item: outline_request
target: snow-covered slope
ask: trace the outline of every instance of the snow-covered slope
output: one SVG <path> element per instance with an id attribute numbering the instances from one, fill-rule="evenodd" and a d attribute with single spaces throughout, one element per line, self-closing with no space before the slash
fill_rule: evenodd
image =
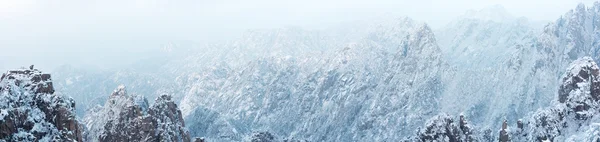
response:
<path id="1" fill-rule="evenodd" d="M 511 137 L 517 139 L 531 141 L 541 140 L 560 141 L 577 141 L 581 140 L 588 141 L 599 141 L 599 137 L 593 135 L 596 128 L 595 124 L 600 122 L 599 116 L 600 108 L 600 70 L 591 57 L 584 57 L 577 60 L 573 61 L 562 77 L 561 84 L 556 98 L 551 107 L 536 111 L 527 117 L 525 124 L 520 133 L 514 133 Z"/>
<path id="2" fill-rule="evenodd" d="M 493 6 L 477 11 L 470 11 L 457 19 L 452 21 L 441 29 L 436 30 L 436 37 L 439 41 L 440 47 L 452 64 L 457 66 L 479 68 L 488 67 L 498 64 L 493 61 L 500 61 L 508 57 L 512 48 L 516 45 L 522 43 L 527 42 L 535 36 L 534 28 L 530 25 L 527 19 L 522 17 L 518 18 L 511 15 L 501 6 Z"/>
<path id="3" fill-rule="evenodd" d="M 546 107 L 530 113 L 522 119 L 514 120 L 510 120 L 504 119 L 500 131 L 495 132 L 489 129 L 470 125 L 466 120 L 462 114 L 457 123 L 452 116 L 445 114 L 438 115 L 429 119 L 423 128 L 418 130 L 417 134 L 406 140 L 409 141 L 499 141 L 503 142 L 512 141 L 599 141 L 597 123 L 600 123 L 600 90 L 600 70 L 595 62 L 589 57 L 583 57 L 573 62 L 563 75 L 562 79 L 562 83 L 559 88 L 557 96 L 550 107 Z"/>
<path id="4" fill-rule="evenodd" d="M 527 19 L 515 17 L 509 14 L 500 6 L 495 6 L 477 11 L 472 11 L 451 22 L 442 29 L 437 30 L 436 36 L 439 41 L 445 60 L 449 62 L 450 68 L 445 74 L 443 81 L 445 85 L 440 111 L 454 115 L 462 113 L 480 127 L 493 128 L 498 128 L 502 118 L 515 119 L 523 116 L 529 112 L 548 105 L 555 91 L 558 75 L 550 74 L 555 72 L 557 68 L 547 69 L 537 65 L 538 53 L 534 47 L 538 35 Z M 546 76 L 557 76 L 550 78 Z"/>
<path id="5" fill-rule="evenodd" d="M 198 130 L 191 135 L 217 139 L 240 140 L 256 131 L 268 131 L 284 138 L 295 138 L 319 141 L 381 140 L 394 141 L 400 140 L 404 134 L 412 133 L 418 123 L 429 116 L 437 113 L 438 97 L 441 91 L 440 73 L 443 65 L 440 52 L 431 29 L 426 24 L 418 24 L 407 18 L 401 18 L 389 23 L 376 25 L 373 31 L 360 40 L 332 53 L 315 55 L 306 57 L 269 57 L 249 62 L 246 66 L 235 68 L 217 68 L 198 75 L 197 83 L 193 84 L 181 104 L 184 115 L 189 116 L 199 115 L 214 116 L 214 118 L 200 118 L 214 124 L 204 124 L 193 117 L 187 117 L 186 122 L 191 126 L 204 125 L 205 130 Z M 217 126 L 232 127 L 231 131 L 216 131 L 223 128 Z"/>
<path id="6" fill-rule="evenodd" d="M 578 5 L 575 9 L 568 12 L 553 23 L 546 26 L 543 34 L 540 38 L 545 41 L 544 50 L 558 54 L 554 56 L 563 57 L 555 60 L 561 60 L 568 59 L 569 62 L 583 56 L 591 56 L 596 60 L 598 60 L 599 51 L 598 50 L 600 35 L 600 3 L 596 2 L 591 6 L 587 7 L 582 4 Z"/>
<path id="7" fill-rule="evenodd" d="M 443 50 L 445 60 L 449 62 L 451 69 L 446 72 L 444 82 L 445 86 L 441 104 L 442 111 L 453 115 L 464 113 L 473 123 L 485 128 L 498 128 L 502 119 L 515 120 L 539 108 L 548 106 L 555 97 L 558 89 L 561 76 L 568 64 L 578 58 L 585 56 L 591 56 L 597 59 L 595 44 L 596 39 L 595 29 L 600 23 L 593 22 L 599 14 L 597 8 L 600 4 L 596 3 L 592 6 L 587 8 L 581 4 L 573 11 L 568 12 L 555 23 L 548 24 L 543 31 L 536 31 L 524 19 L 516 18 L 501 18 L 509 16 L 500 16 L 500 20 L 493 20 L 499 18 L 470 18 L 464 17 L 451 23 L 443 29 L 438 31 L 437 37 L 440 41 L 440 46 Z"/>

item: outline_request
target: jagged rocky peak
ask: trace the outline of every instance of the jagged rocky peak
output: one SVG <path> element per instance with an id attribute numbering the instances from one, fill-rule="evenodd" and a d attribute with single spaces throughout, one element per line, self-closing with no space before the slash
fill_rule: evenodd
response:
<path id="1" fill-rule="evenodd" d="M 149 115 L 153 118 L 158 122 L 157 126 L 157 130 L 158 136 L 160 141 L 184 141 L 189 142 L 190 140 L 189 132 L 185 128 L 185 126 L 181 111 L 179 109 L 176 104 L 172 99 L 172 96 L 168 95 L 162 95 L 156 99 L 154 104 L 150 107 L 149 111 Z"/>
<path id="2" fill-rule="evenodd" d="M 120 85 L 110 96 L 104 106 L 93 109 L 86 116 L 84 121 L 89 130 L 86 136 L 86 141 L 180 141 L 187 142 L 191 141 L 189 133 L 185 128 L 185 125 L 180 111 L 170 95 L 162 95 L 155 100 L 155 103 L 150 106 L 144 96 L 128 95 L 124 85 Z"/>
<path id="3" fill-rule="evenodd" d="M 425 127 L 422 129 L 417 130 L 417 136 L 410 139 L 406 141 L 456 141 L 454 142 L 461 141 L 475 141 L 476 139 L 472 135 L 474 131 L 473 131 L 471 127 L 468 123 L 464 115 L 460 114 L 458 124 L 459 125 L 455 124 L 455 119 L 451 116 L 447 114 L 440 114 L 433 117 L 427 121 Z"/>
<path id="4" fill-rule="evenodd" d="M 111 95 L 112 96 L 125 96 L 127 93 L 125 88 L 127 88 L 123 85 L 119 85 Z"/>
<path id="5" fill-rule="evenodd" d="M 0 141 L 82 141 L 82 130 L 78 121 L 75 116 L 75 102 L 70 98 L 66 98 L 60 95 L 55 95 L 50 75 L 42 72 L 31 65 L 29 69 L 22 69 L 12 70 L 5 73 L 0 77 Z"/>
<path id="6" fill-rule="evenodd" d="M 409 47 L 416 47 L 420 48 L 416 50 L 422 50 L 419 52 L 423 52 L 425 50 L 431 50 L 426 52 L 440 52 L 434 34 L 430 27 L 426 24 L 421 24 L 410 34 L 408 39 L 409 45 Z"/>
<path id="7" fill-rule="evenodd" d="M 379 45 L 386 51 L 394 53 L 398 53 L 403 56 L 426 57 L 430 56 L 433 57 L 438 57 L 441 53 L 436 40 L 434 33 L 429 26 L 425 23 L 418 23 L 409 18 L 403 17 L 405 18 L 398 18 L 389 22 L 385 22 L 379 25 L 375 26 L 374 30 L 367 36 L 368 40 L 375 42 Z"/>
<path id="8" fill-rule="evenodd" d="M 558 93 L 559 95 L 557 100 L 561 103 L 565 103 L 566 106 L 570 108 L 575 112 L 587 111 L 590 107 L 598 107 L 594 106 L 600 98 L 600 81 L 599 74 L 600 76 L 600 71 L 597 65 L 592 58 L 588 57 L 584 57 L 577 60 L 572 63 L 563 76 L 563 82 L 559 89 Z"/>

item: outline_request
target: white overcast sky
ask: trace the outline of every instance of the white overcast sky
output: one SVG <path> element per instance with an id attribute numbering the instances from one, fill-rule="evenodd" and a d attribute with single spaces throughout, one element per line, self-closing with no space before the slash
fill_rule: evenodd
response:
<path id="1" fill-rule="evenodd" d="M 100 61 L 117 64 L 138 59 L 139 55 L 149 54 L 167 42 L 184 40 L 201 43 L 234 37 L 246 29 L 261 28 L 277 28 L 289 26 L 298 26 L 308 28 L 327 27 L 344 21 L 357 20 L 371 15 L 386 14 L 405 16 L 428 23 L 433 27 L 440 27 L 468 10 L 479 9 L 493 5 L 502 5 L 514 16 L 523 16 L 536 21 L 553 21 L 580 3 L 592 5 L 593 1 L 589 0 L 424 0 L 297 0 L 293 1 L 283 0 L 144 0 L 0 0 L 0 69 L 4 70 L 32 64 L 50 70 L 60 64 L 78 64 L 104 66 Z"/>

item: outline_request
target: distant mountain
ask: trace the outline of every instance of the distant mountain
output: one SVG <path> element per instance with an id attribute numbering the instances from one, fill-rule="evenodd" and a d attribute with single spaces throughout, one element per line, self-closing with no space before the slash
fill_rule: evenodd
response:
<path id="1" fill-rule="evenodd" d="M 402 136 L 411 133 L 423 119 L 437 113 L 438 98 L 442 86 L 440 76 L 444 63 L 441 59 L 441 54 L 431 29 L 426 24 L 419 24 L 408 18 L 399 18 L 386 23 L 380 23 L 372 26 L 373 30 L 364 35 L 364 38 L 348 45 L 340 50 L 307 56 L 281 57 L 277 56 L 251 61 L 246 66 L 238 67 L 225 66 L 217 67 L 200 74 L 181 104 L 183 113 L 189 126 L 195 126 L 201 130 L 192 130 L 192 135 L 206 137 L 210 140 L 240 140 L 256 131 L 267 131 L 284 138 L 295 138 L 319 141 L 333 141 L 370 140 L 375 139 L 393 141 L 401 140 Z M 392 130 L 381 132 L 379 130 L 390 128 L 392 124 Z"/>
<path id="2" fill-rule="evenodd" d="M 147 71 L 131 68 L 112 70 L 112 71 L 96 69 L 81 69 L 68 66 L 64 66 L 55 70 L 56 77 L 55 86 L 57 87 L 57 91 L 68 96 L 72 96 L 75 101 L 79 102 L 77 112 L 78 116 L 83 117 L 86 112 L 97 105 L 101 105 L 105 102 L 107 98 L 105 94 L 110 94 L 115 86 L 122 84 L 120 83 L 128 84 L 130 88 L 134 90 L 132 94 L 143 94 L 149 97 L 157 97 L 163 94 L 173 94 L 175 100 L 179 101 L 184 96 L 178 96 L 175 94 L 182 94 L 179 90 L 183 90 L 176 82 L 175 78 L 164 70 L 166 72 L 158 73 L 159 69 L 155 69 L 154 71 Z"/>
<path id="3" fill-rule="evenodd" d="M 547 106 L 552 98 L 549 94 L 554 94 L 558 75 L 547 79 L 548 74 L 555 72 L 559 68 L 541 69 L 536 63 L 537 53 L 534 47 L 539 33 L 529 24 L 527 19 L 514 17 L 500 6 L 495 6 L 477 11 L 471 11 L 455 20 L 436 32 L 436 37 L 440 44 L 444 58 L 449 63 L 450 69 L 444 73 L 444 92 L 440 103 L 442 112 L 456 115 L 462 113 L 479 127 L 488 128 L 500 128 L 500 122 L 502 118 L 516 119 L 542 107 Z"/>

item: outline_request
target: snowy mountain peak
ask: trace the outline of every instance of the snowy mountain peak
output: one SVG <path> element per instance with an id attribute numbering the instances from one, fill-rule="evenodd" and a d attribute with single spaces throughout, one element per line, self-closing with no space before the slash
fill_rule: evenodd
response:
<path id="1" fill-rule="evenodd" d="M 436 43 L 435 34 L 427 24 L 423 23 L 418 26 L 413 33 L 409 35 L 410 37 L 409 41 L 419 41 L 423 43 L 431 43 L 435 44 Z"/>
<path id="2" fill-rule="evenodd" d="M 154 104 L 148 107 L 147 100 L 142 96 L 131 96 L 126 93 L 124 85 L 120 85 L 108 99 L 103 107 L 97 107 L 91 110 L 84 120 L 88 131 L 85 137 L 87 141 L 175 141 L 190 142 L 189 133 L 185 127 L 181 113 L 176 104 L 171 99 L 171 95 L 163 95 L 157 98 Z"/>
<path id="3" fill-rule="evenodd" d="M 111 96 L 115 96 L 120 95 L 118 96 L 123 96 L 127 94 L 126 87 L 125 85 L 119 85 L 113 92 L 111 95 Z"/>

